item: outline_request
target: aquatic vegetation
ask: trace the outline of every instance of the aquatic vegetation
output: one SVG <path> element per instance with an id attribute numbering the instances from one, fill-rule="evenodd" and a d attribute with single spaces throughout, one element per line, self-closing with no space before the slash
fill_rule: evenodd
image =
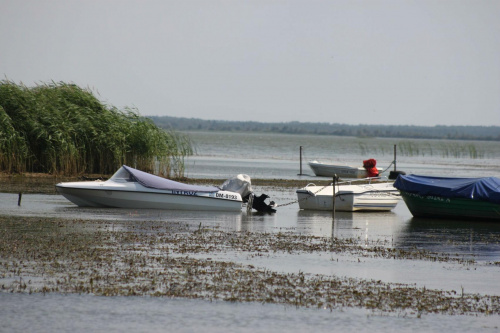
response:
<path id="1" fill-rule="evenodd" d="M 451 314 L 500 315 L 500 296 L 468 294 L 463 291 L 426 289 L 404 284 L 317 274 L 295 273 L 283 273 L 225 261 L 213 260 L 211 256 L 226 251 L 237 251 L 259 256 L 275 253 L 324 252 L 347 252 L 362 256 L 382 256 L 388 258 L 428 260 L 453 260 L 437 254 L 415 250 L 385 252 L 384 247 L 377 243 L 360 245 L 356 239 L 337 239 L 281 233 L 275 234 L 244 232 L 225 232 L 200 226 L 190 229 L 185 224 L 149 221 L 137 222 L 70 220 L 33 217 L 16 218 L 0 216 L 0 292 L 41 293 L 86 293 L 104 296 L 117 296 L 145 295 L 159 297 L 178 297 L 239 302 L 253 302 L 285 304 L 300 307 L 331 309 L 347 307 L 359 307 L 382 312 L 395 312 L 418 316 L 429 313 Z"/>
<path id="2" fill-rule="evenodd" d="M 436 142 L 439 144 L 432 144 L 428 141 L 423 140 L 421 141 L 402 141 L 397 144 L 399 154 L 403 156 L 416 156 L 414 157 L 423 156 L 421 157 L 430 156 L 436 156 L 444 158 L 465 158 L 476 159 L 485 157 L 485 152 L 479 150 L 473 142 L 457 142 L 445 140 Z"/>
<path id="3" fill-rule="evenodd" d="M 459 158 L 478 159 L 486 157 L 487 152 L 480 149 L 481 145 L 477 146 L 474 142 L 464 141 L 438 140 L 431 141 L 427 140 L 400 140 L 402 141 L 393 140 L 397 148 L 397 155 L 408 157 L 429 157 L 452 158 Z M 363 156 L 392 156 L 394 151 L 392 146 L 388 145 L 382 145 L 376 140 L 369 141 L 369 140 L 358 141 L 359 154 Z"/>
<path id="4" fill-rule="evenodd" d="M 183 157 L 192 154 L 191 144 L 188 138 L 177 133 L 166 131 L 156 126 L 150 119 L 140 116 L 136 110 L 128 108 L 122 111 L 115 107 L 106 105 L 97 99 L 90 89 L 83 89 L 74 84 L 55 82 L 28 87 L 5 80 L 0 82 L 0 169 L 12 173 L 33 172 L 60 173 L 70 175 L 85 173 L 98 174 L 110 174 L 124 163 L 149 172 L 157 172 L 166 175 L 173 173 L 177 176 L 183 176 Z"/>

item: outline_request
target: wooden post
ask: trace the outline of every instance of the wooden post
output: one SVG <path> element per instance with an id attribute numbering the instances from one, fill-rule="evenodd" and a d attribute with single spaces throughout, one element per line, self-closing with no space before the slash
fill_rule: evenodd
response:
<path id="1" fill-rule="evenodd" d="M 335 216 L 335 203 L 336 199 L 335 192 L 335 186 L 337 177 L 336 174 L 335 174 L 333 178 L 332 187 L 333 187 L 332 192 L 332 213 L 333 219 Z"/>
<path id="2" fill-rule="evenodd" d="M 397 148 L 396 150 L 397 145 L 395 143 L 394 148 L 394 171 L 398 170 L 397 169 L 396 166 L 396 154 Z"/>
<path id="3" fill-rule="evenodd" d="M 19 192 L 18 201 L 18 206 L 21 206 L 22 194 L 22 192 Z"/>
<path id="4" fill-rule="evenodd" d="M 335 195 L 335 185 L 337 177 L 336 174 L 335 174 L 333 178 L 332 187 L 333 187 L 332 190 L 332 246 L 333 244 L 334 239 L 335 223 L 335 200 L 336 202 Z"/>
<path id="5" fill-rule="evenodd" d="M 300 173 L 297 175 L 303 175 L 302 170 L 302 154 L 303 146 L 300 146 L 299 150 L 300 160 Z"/>

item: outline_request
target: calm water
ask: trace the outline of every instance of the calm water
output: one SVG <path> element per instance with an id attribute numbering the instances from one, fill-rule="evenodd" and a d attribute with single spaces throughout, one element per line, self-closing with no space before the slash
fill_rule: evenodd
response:
<path id="1" fill-rule="evenodd" d="M 116 226 L 126 228 L 145 220 L 183 223 L 196 230 L 201 222 L 206 227 L 216 227 L 226 231 L 287 232 L 330 237 L 355 238 L 362 242 L 379 242 L 385 246 L 406 249 L 417 248 L 447 254 L 453 257 L 475 259 L 477 264 L 465 265 L 453 262 L 433 262 L 421 260 L 395 260 L 361 257 L 345 254 L 275 254 L 264 257 L 231 252 L 209 255 L 214 260 L 228 260 L 281 272 L 300 272 L 379 280 L 460 292 L 500 295 L 500 267 L 489 264 L 500 261 L 500 224 L 422 220 L 412 218 L 404 203 L 400 202 L 393 212 L 377 213 L 336 213 L 334 221 L 330 212 L 314 212 L 300 211 L 296 203 L 281 207 L 275 215 L 237 213 L 78 208 L 58 195 L 24 195 L 21 207 L 17 206 L 17 195 L 0 193 L 0 211 L 2 215 L 58 217 L 89 219 L 104 219 L 116 221 Z M 380 332 L 499 331 L 500 316 L 487 317 L 426 315 L 419 319 L 404 316 L 380 314 L 358 309 L 335 310 L 307 309 L 272 305 L 229 303 L 142 297 L 94 297 L 86 295 L 24 295 L 0 293 L 0 332 L 52 331 L 155 332 L 163 331 L 182 332 L 270 332 L 339 331 Z M 375 157 L 381 166 L 388 165 L 392 159 L 393 144 L 403 145 L 402 141 L 375 139 L 368 144 L 362 139 L 306 136 L 209 133 L 192 133 L 199 153 L 188 160 L 187 176 L 225 179 L 239 173 L 246 173 L 255 178 L 304 178 L 321 183 L 327 181 L 313 176 L 297 176 L 299 169 L 299 145 L 304 146 L 305 160 L 318 159 L 357 164 L 366 157 Z M 398 153 L 398 169 L 424 174 L 466 176 L 499 176 L 496 166 L 500 160 L 499 143 L 478 142 L 462 143 L 468 149 L 457 147 L 455 142 L 417 141 L 419 153 L 415 153 L 415 146 Z M 280 205 L 296 200 L 295 190 L 253 186 L 256 193 L 266 193 Z M 477 151 L 475 156 L 465 156 L 467 151 Z M 456 155 L 460 151 L 463 156 L 449 156 L 452 148 Z M 311 173 L 304 162 L 304 172 Z"/>
<path id="2" fill-rule="evenodd" d="M 0 312 L 0 332 L 70 332 L 75 333 L 86 332 L 201 332 L 208 333 L 231 332 L 352 332 L 497 332 L 499 324 L 495 317 L 470 318 L 466 316 L 450 316 L 428 315 L 419 319 L 410 317 L 378 315 L 360 309 L 349 309 L 332 312 L 320 309 L 299 309 L 270 304 L 236 303 L 140 297 L 95 297 L 84 295 L 21 295 L 0 293 L 0 301 L 2 305 Z"/>
<path id="3" fill-rule="evenodd" d="M 300 179 L 315 179 L 314 174 L 307 164 L 308 161 L 315 160 L 338 163 L 361 167 L 363 159 L 376 158 L 380 172 L 390 167 L 386 174 L 394 168 L 390 165 L 394 158 L 394 145 L 396 145 L 396 157 L 397 169 L 408 173 L 440 176 L 469 177 L 500 176 L 500 142 L 468 141 L 390 139 L 388 138 L 370 138 L 366 139 L 349 137 L 253 133 L 187 132 L 193 141 L 198 154 L 186 159 L 186 175 L 190 177 L 203 178 L 218 178 L 225 179 L 234 174 L 245 173 L 254 178 Z M 308 175 L 297 177 L 300 172 L 300 149 L 302 145 L 302 173 Z"/>

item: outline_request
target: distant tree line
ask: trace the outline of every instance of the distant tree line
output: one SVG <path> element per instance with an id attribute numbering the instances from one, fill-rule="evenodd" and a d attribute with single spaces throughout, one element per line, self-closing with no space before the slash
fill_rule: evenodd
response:
<path id="1" fill-rule="evenodd" d="M 164 116 L 148 116 L 158 126 L 167 129 L 172 129 L 180 131 L 221 131 L 244 132 L 267 132 L 293 134 L 331 135 L 342 136 L 367 137 L 383 137 L 463 140 L 477 140 L 500 141 L 500 126 L 421 126 L 399 125 L 354 125 L 331 123 L 292 122 L 270 123 L 266 123 L 250 121 L 233 121 L 205 120 L 193 118 L 188 118 Z"/>

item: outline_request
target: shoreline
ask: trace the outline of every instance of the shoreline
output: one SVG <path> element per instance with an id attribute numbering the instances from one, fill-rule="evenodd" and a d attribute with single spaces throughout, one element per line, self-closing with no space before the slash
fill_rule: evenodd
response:
<path id="1" fill-rule="evenodd" d="M 65 182 L 82 181 L 82 177 L 74 176 L 59 176 L 47 174 L 30 173 L 22 174 L 10 174 L 0 173 L 0 192 L 7 193 L 14 193 L 51 194 L 56 194 L 55 185 L 61 182 Z M 268 186 L 276 188 L 301 188 L 306 186 L 312 180 L 276 179 L 251 179 L 252 186 Z M 171 178 L 172 180 L 188 184 L 209 185 L 220 186 L 227 179 L 218 179 L 188 178 Z M 331 183 L 331 179 L 326 178 L 317 180 L 318 184 L 326 185 Z M 85 175 L 91 179 L 103 178 L 106 179 L 113 175 L 102 176 L 104 175 Z"/>

